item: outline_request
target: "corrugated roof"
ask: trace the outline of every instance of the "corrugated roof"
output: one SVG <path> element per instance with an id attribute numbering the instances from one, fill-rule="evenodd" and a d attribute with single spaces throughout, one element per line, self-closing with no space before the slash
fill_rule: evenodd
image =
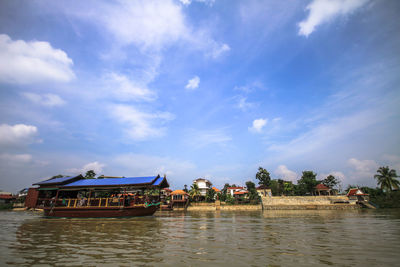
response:
<path id="1" fill-rule="evenodd" d="M 82 187 L 101 186 L 105 186 L 126 185 L 139 185 L 146 184 L 153 185 L 154 182 L 158 182 L 158 180 L 160 184 L 163 179 L 161 177 L 157 176 L 150 176 L 148 177 L 135 177 L 115 178 L 93 179 L 87 179 L 79 180 L 69 184 L 62 186 L 65 187 Z"/>
<path id="2" fill-rule="evenodd" d="M 77 178 L 79 176 L 71 176 L 69 177 L 65 177 L 49 179 L 44 181 L 33 184 L 34 185 L 40 185 L 55 184 L 59 184 L 64 183 L 71 179 Z"/>

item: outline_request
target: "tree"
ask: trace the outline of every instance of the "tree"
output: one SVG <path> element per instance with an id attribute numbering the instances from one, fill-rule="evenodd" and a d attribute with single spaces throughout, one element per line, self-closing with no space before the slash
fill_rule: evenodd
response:
<path id="1" fill-rule="evenodd" d="M 252 201 L 257 201 L 258 203 L 259 199 L 259 196 L 256 189 L 255 184 L 251 181 L 247 181 L 246 184 L 247 189 L 249 193 L 249 200 Z"/>
<path id="2" fill-rule="evenodd" d="M 394 189 L 399 189 L 400 185 L 400 183 L 396 178 L 398 177 L 395 170 L 393 169 L 389 169 L 388 165 L 387 167 L 380 167 L 377 171 L 378 174 L 374 175 L 374 177 L 377 181 L 378 185 L 382 188 L 381 189 L 386 191 L 386 192 L 390 191 L 390 192 Z"/>
<path id="3" fill-rule="evenodd" d="M 85 175 L 85 179 L 94 179 L 96 175 L 96 173 L 92 170 L 88 170 L 90 171 L 87 171 Z"/>
<path id="4" fill-rule="evenodd" d="M 290 181 L 284 181 L 283 188 L 283 193 L 288 196 L 293 195 L 294 193 L 294 186 L 292 182 Z"/>
<path id="5" fill-rule="evenodd" d="M 215 196 L 216 194 L 215 190 L 211 188 L 212 189 L 208 189 L 206 195 L 206 201 L 209 202 L 213 202 L 215 200 Z"/>
<path id="6" fill-rule="evenodd" d="M 256 179 L 259 180 L 259 185 L 262 185 L 269 186 L 271 181 L 270 174 L 267 170 L 261 167 L 259 167 L 256 175 Z"/>
<path id="7" fill-rule="evenodd" d="M 322 179 L 322 184 L 323 184 L 331 189 L 335 188 L 340 182 L 339 180 L 332 175 L 328 175 L 323 181 Z"/>
<path id="8" fill-rule="evenodd" d="M 56 175 L 52 177 L 50 178 L 52 179 L 57 178 L 61 178 L 66 177 L 66 176 L 59 174 L 60 175 Z"/>
<path id="9" fill-rule="evenodd" d="M 188 193 L 187 185 L 185 183 L 183 191 L 187 193 Z"/>
<path id="10" fill-rule="evenodd" d="M 196 201 L 198 201 L 198 199 L 200 195 L 200 191 L 198 185 L 195 183 L 194 182 L 192 186 L 191 184 L 191 189 L 189 190 L 189 194 L 192 199 Z"/>
<path id="11" fill-rule="evenodd" d="M 298 180 L 298 192 L 300 195 L 304 195 L 308 193 L 312 194 L 314 191 L 315 186 L 319 183 L 318 182 L 316 179 L 316 174 L 312 171 L 303 171 L 302 174 L 302 176 L 300 180 Z"/>

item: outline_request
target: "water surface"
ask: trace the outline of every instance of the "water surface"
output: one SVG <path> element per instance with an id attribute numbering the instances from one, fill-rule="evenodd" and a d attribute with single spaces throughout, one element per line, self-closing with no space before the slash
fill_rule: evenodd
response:
<path id="1" fill-rule="evenodd" d="M 298 266 L 321 265 L 352 266 L 388 266 L 397 265 L 400 260 L 400 210 L 381 210 L 377 211 L 286 211 L 222 212 L 162 212 L 150 217 L 142 217 L 123 219 L 53 219 L 43 218 L 40 213 L 0 211 L 0 232 L 2 239 L 0 246 L 0 265 L 37 266 L 52 265 L 63 266 L 92 265 L 113 266 L 214 266 L 218 265 L 231 266 Z"/>

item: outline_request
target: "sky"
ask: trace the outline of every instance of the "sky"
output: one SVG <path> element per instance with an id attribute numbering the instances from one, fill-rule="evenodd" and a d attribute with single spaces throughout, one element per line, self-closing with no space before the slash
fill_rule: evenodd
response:
<path id="1" fill-rule="evenodd" d="M 396 0 L 375 0 L 234 1 L 230 0 L 94 1 L 0 1 L 0 190 L 15 192 L 57 174 L 74 175 L 93 169 L 98 175 L 125 176 L 148 176 L 166 174 L 172 189 L 180 189 L 200 177 L 209 178 L 215 187 L 221 187 L 226 183 L 242 185 L 249 180 L 254 181 L 259 166 L 266 168 L 274 179 L 297 181 L 304 170 L 313 170 L 320 180 L 331 174 L 341 180 L 343 188 L 350 184 L 377 186 L 373 176 L 380 166 L 388 166 L 400 173 L 400 16 L 400 2 Z"/>

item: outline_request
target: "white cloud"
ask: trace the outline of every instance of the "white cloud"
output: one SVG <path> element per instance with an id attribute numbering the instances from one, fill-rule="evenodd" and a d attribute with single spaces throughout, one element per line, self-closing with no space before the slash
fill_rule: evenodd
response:
<path id="1" fill-rule="evenodd" d="M 60 96 L 53 94 L 37 94 L 35 93 L 25 92 L 21 94 L 32 102 L 36 104 L 37 104 L 50 107 L 59 106 L 61 106 L 65 104 L 65 102 Z"/>
<path id="2" fill-rule="evenodd" d="M 246 97 L 238 96 L 237 98 L 238 100 L 237 107 L 243 111 L 245 111 L 255 106 L 255 104 L 250 102 L 247 102 L 247 98 Z"/>
<path id="3" fill-rule="evenodd" d="M 98 26 L 102 31 L 106 30 L 107 36 L 111 36 L 110 41 L 120 47 L 133 44 L 145 53 L 153 52 L 157 53 L 171 45 L 178 44 L 189 44 L 191 48 L 204 51 L 214 58 L 229 50 L 229 45 L 218 42 L 212 38 L 208 29 L 204 28 L 195 29 L 188 23 L 182 10 L 182 4 L 171 0 L 156 1 L 146 0 L 137 1 L 121 1 L 101 3 L 95 2 L 88 2 L 72 7 L 67 7 L 69 13 L 91 22 Z M 200 1 L 211 5 L 213 1 Z M 63 4 L 62 8 L 64 12 L 66 8 Z M 192 1 L 184 1 L 188 4 Z"/>
<path id="4" fill-rule="evenodd" d="M 371 160 L 359 160 L 355 158 L 350 158 L 348 161 L 349 164 L 358 172 L 366 173 L 370 172 L 374 172 L 378 169 L 378 165 L 375 161 Z"/>
<path id="5" fill-rule="evenodd" d="M 115 105 L 111 107 L 111 115 L 118 121 L 126 126 L 125 132 L 130 139 L 138 141 L 152 138 L 156 137 L 160 137 L 164 135 L 166 130 L 162 125 L 171 120 L 175 118 L 171 113 L 165 112 L 145 112 L 141 111 L 134 107 L 126 105 Z"/>
<path id="6" fill-rule="evenodd" d="M 373 160 L 359 160 L 355 158 L 349 158 L 348 163 L 354 170 L 355 171 L 351 172 L 351 176 L 349 180 L 348 181 L 349 184 L 355 184 L 353 183 L 360 184 L 358 183 L 364 184 L 365 182 L 370 183 L 375 180 L 374 179 L 374 175 L 375 175 L 378 168 L 378 164 Z"/>
<path id="7" fill-rule="evenodd" d="M 325 179 L 326 178 L 330 175 L 334 176 L 336 178 L 341 182 L 343 183 L 345 181 L 346 177 L 342 172 L 338 171 L 331 171 L 333 172 L 325 173 L 318 174 L 318 179 L 321 180 Z"/>
<path id="8" fill-rule="evenodd" d="M 264 119 L 260 118 L 261 119 L 255 119 L 252 124 L 252 127 L 249 127 L 249 131 L 259 133 L 263 132 L 262 131 L 262 130 L 267 123 L 268 121 L 268 119 Z"/>
<path id="9" fill-rule="evenodd" d="M 168 1 L 120 1 L 116 4 L 109 4 L 105 6 L 101 13 L 91 14 L 97 16 L 105 27 L 116 37 L 119 42 L 126 44 L 132 43 L 145 49 L 160 49 L 167 45 L 187 36 L 189 31 L 185 23 L 184 17 L 181 11 L 181 7 L 173 2 Z"/>
<path id="10" fill-rule="evenodd" d="M 26 84 L 45 81 L 50 81 L 67 82 L 71 80 L 75 77 L 74 73 L 71 68 L 73 64 L 73 62 L 64 51 L 52 47 L 50 43 L 41 41 L 34 41 L 26 42 L 22 40 L 13 41 L 7 34 L 0 34 L 0 82 Z"/>
<path id="11" fill-rule="evenodd" d="M 215 0 L 178 0 L 184 5 L 189 5 L 193 2 L 197 2 L 206 4 L 207 5 L 212 6 L 215 2 Z"/>
<path id="12" fill-rule="evenodd" d="M 24 164 L 32 162 L 32 155 L 28 154 L 13 154 L 3 153 L 5 154 L 0 154 L 0 159 L 2 162 L 3 163 L 5 162 L 13 164 Z"/>
<path id="13" fill-rule="evenodd" d="M 186 138 L 186 143 L 187 143 L 196 148 L 202 148 L 211 145 L 224 145 L 232 140 L 232 137 L 227 134 L 226 134 L 224 129 L 216 129 L 214 130 L 208 130 L 204 131 L 194 130 L 190 132 Z"/>
<path id="14" fill-rule="evenodd" d="M 0 145 L 5 146 L 13 146 L 26 145 L 35 142 L 34 138 L 38 132 L 37 128 L 36 126 L 21 124 L 11 125 L 5 124 L 1 124 L 0 127 Z"/>
<path id="15" fill-rule="evenodd" d="M 196 76 L 194 77 L 188 81 L 187 85 L 185 87 L 186 89 L 193 90 L 199 87 L 200 79 L 198 76 Z"/>
<path id="16" fill-rule="evenodd" d="M 297 180 L 298 176 L 296 172 L 290 170 L 284 165 L 279 165 L 275 171 L 274 173 L 281 179 L 288 181 L 297 182 Z"/>
<path id="17" fill-rule="evenodd" d="M 77 174 L 81 174 L 85 175 L 87 171 L 92 170 L 98 175 L 102 174 L 103 170 L 103 169 L 105 166 L 106 165 L 98 162 L 99 161 L 95 161 L 85 165 L 81 168 L 76 168 L 68 169 L 67 172 Z"/>
<path id="18" fill-rule="evenodd" d="M 286 154 L 286 156 L 297 156 L 308 152 L 315 151 L 329 145 L 335 141 L 350 135 L 376 123 L 379 120 L 383 117 L 378 117 L 374 111 L 363 111 L 358 113 L 342 117 L 337 118 L 314 125 L 310 130 L 306 131 L 299 136 L 284 144 L 275 144 L 270 146 L 269 149 L 280 152 L 281 155 Z"/>
<path id="19" fill-rule="evenodd" d="M 220 44 L 215 42 L 213 45 L 213 47 L 211 53 L 212 58 L 217 58 L 224 53 L 230 51 L 230 46 L 224 43 L 225 44 Z"/>
<path id="20" fill-rule="evenodd" d="M 133 100 L 152 101 L 156 99 L 156 95 L 152 90 L 148 89 L 146 83 L 138 84 L 125 75 L 120 74 L 112 72 L 105 75 L 105 80 L 106 86 L 107 91 L 110 92 L 120 100 Z"/>
<path id="21" fill-rule="evenodd" d="M 332 20 L 337 16 L 350 14 L 368 2 L 370 0 L 314 0 L 305 8 L 310 11 L 307 18 L 298 24 L 299 28 L 299 35 L 307 36 L 313 32 L 318 25 L 328 22 Z"/>
<path id="22" fill-rule="evenodd" d="M 180 0 L 180 2 L 184 5 L 190 5 L 191 4 L 191 0 Z"/>

